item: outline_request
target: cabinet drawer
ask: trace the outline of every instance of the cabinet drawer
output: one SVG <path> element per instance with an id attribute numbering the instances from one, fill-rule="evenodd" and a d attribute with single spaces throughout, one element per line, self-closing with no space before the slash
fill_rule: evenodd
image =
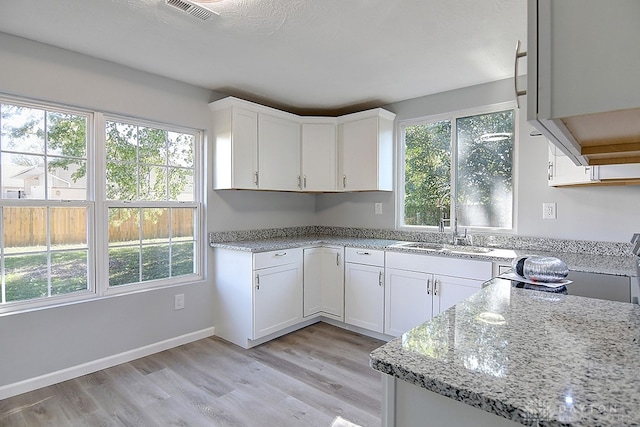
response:
<path id="1" fill-rule="evenodd" d="M 351 248 L 347 247 L 345 250 L 345 258 L 346 262 L 370 265 L 380 266 L 384 266 L 384 251 L 380 250 L 376 250 L 356 248 Z"/>
<path id="2" fill-rule="evenodd" d="M 303 258 L 303 250 L 300 248 L 293 248 L 291 249 L 287 249 L 275 251 L 263 252 L 254 254 L 254 269 L 259 269 L 283 265 L 299 262 L 301 263 Z"/>

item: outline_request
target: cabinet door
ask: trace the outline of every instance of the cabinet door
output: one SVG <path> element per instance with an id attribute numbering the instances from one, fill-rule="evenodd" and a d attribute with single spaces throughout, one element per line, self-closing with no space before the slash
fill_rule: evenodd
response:
<path id="1" fill-rule="evenodd" d="M 346 122 L 341 125 L 342 136 L 341 141 L 341 158 L 342 162 L 341 175 L 341 188 L 348 191 L 374 190 L 378 188 L 378 117 L 372 117 L 349 122 Z"/>
<path id="2" fill-rule="evenodd" d="M 434 276 L 434 287 L 433 291 L 434 301 L 434 310 L 433 314 L 435 315 L 449 308 L 480 291 L 482 286 L 483 281 L 456 277 L 444 276 Z"/>
<path id="3" fill-rule="evenodd" d="M 342 321 L 344 310 L 344 275 L 343 252 L 342 248 L 319 247 L 304 249 L 304 305 L 303 316 L 307 317 L 320 314 Z"/>
<path id="4" fill-rule="evenodd" d="M 291 191 L 299 190 L 300 166 L 300 127 L 299 123 L 275 117 L 259 114 L 258 139 L 259 185 L 260 189 L 272 190 Z"/>
<path id="5" fill-rule="evenodd" d="M 302 173 L 302 190 L 307 191 L 336 191 L 337 159 L 336 125 L 328 123 L 306 123 L 302 125 L 302 137 L 301 141 L 302 159 L 301 165 Z"/>
<path id="6" fill-rule="evenodd" d="M 426 273 L 392 269 L 386 269 L 385 276 L 385 325 L 384 332 L 389 335 L 398 336 L 428 320 L 432 317 L 432 301 L 431 288 L 433 278 L 431 274 Z"/>
<path id="7" fill-rule="evenodd" d="M 321 302 L 321 311 L 323 314 L 338 320 L 344 321 L 344 257 L 342 248 L 323 248 L 323 268 Z"/>
<path id="8" fill-rule="evenodd" d="M 230 188 L 241 189 L 257 189 L 256 176 L 258 169 L 258 162 L 257 158 L 258 148 L 258 113 L 237 107 L 229 107 L 213 112 L 213 133 L 215 148 L 214 189 L 226 189 Z"/>
<path id="9" fill-rule="evenodd" d="M 254 278 L 253 300 L 254 322 L 253 339 L 257 339 L 298 323 L 302 318 L 302 267 L 299 262 L 285 265 L 256 270 Z"/>
<path id="10" fill-rule="evenodd" d="M 554 146 L 550 146 L 549 151 L 549 180 L 548 182 L 549 186 L 558 186 L 584 184 L 591 182 L 593 177 L 592 168 L 597 168 L 597 166 L 592 167 L 586 166 L 576 166 L 573 161 Z"/>
<path id="11" fill-rule="evenodd" d="M 377 332 L 383 333 L 384 303 L 384 277 L 383 268 L 374 266 L 346 263 L 345 268 L 345 323 L 360 327 Z"/>
<path id="12" fill-rule="evenodd" d="M 308 317 L 320 313 L 322 304 L 322 286 L 324 279 L 324 270 L 323 259 L 325 255 L 324 248 L 311 248 L 304 249 L 303 288 L 303 316 Z"/>

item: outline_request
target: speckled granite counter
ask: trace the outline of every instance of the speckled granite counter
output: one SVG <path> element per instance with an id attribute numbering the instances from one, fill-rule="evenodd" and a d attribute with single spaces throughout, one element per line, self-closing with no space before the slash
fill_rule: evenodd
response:
<path id="1" fill-rule="evenodd" d="M 483 260 L 507 263 L 519 256 L 530 255 L 556 256 L 565 261 L 571 270 L 592 273 L 597 273 L 633 277 L 637 276 L 637 270 L 635 264 L 638 260 L 632 255 L 609 255 L 547 251 L 527 249 L 507 249 L 495 247 L 490 247 L 490 252 L 478 254 L 471 254 L 447 252 L 426 252 L 416 249 L 390 247 L 398 242 L 398 240 L 324 235 L 306 235 L 302 236 L 280 237 L 256 236 L 261 238 L 245 240 L 221 241 L 210 241 L 210 247 L 250 252 L 261 252 L 311 246 L 324 244 L 329 245 L 346 246 L 369 249 L 389 250 L 414 253 L 422 253 L 426 255 L 451 257 Z"/>
<path id="2" fill-rule="evenodd" d="M 600 426 L 640 425 L 640 306 L 636 305 L 512 288 L 510 280 L 498 280 L 479 293 L 371 353 L 370 365 L 378 371 L 457 401 L 524 425 L 557 426 Z"/>

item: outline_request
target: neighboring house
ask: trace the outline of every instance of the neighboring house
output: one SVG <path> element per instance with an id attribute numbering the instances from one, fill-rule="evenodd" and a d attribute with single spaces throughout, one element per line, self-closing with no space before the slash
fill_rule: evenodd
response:
<path id="1" fill-rule="evenodd" d="M 2 191 L 5 198 L 16 199 L 20 198 L 37 199 L 45 199 L 45 184 L 49 189 L 49 198 L 53 199 L 70 200 L 75 200 L 84 198 L 86 192 L 84 179 L 76 183 L 71 176 L 74 170 L 69 170 L 57 169 L 55 174 L 49 172 L 47 181 L 45 178 L 46 171 L 40 166 L 30 166 L 12 165 L 2 165 L 3 183 Z"/>

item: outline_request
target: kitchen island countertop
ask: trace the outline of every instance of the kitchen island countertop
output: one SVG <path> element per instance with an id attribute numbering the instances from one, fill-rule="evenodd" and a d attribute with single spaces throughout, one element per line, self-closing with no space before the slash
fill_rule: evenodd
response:
<path id="1" fill-rule="evenodd" d="M 371 353 L 370 363 L 373 368 L 392 377 L 468 405 L 524 425 L 571 426 L 640 425 L 640 305 L 555 294 L 515 288 L 509 280 L 495 279 L 490 286 L 431 320 L 409 331 Z"/>

